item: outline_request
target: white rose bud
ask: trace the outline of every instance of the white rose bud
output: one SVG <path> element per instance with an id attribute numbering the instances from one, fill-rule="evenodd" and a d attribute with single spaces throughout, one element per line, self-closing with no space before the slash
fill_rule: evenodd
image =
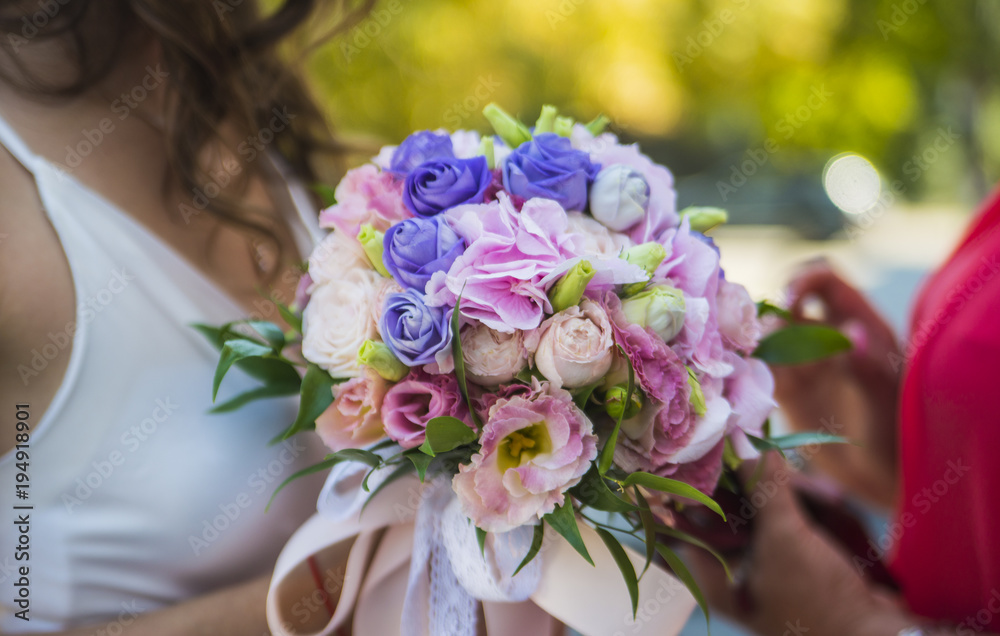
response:
<path id="1" fill-rule="evenodd" d="M 622 307 L 626 317 L 629 321 L 642 327 L 651 329 L 666 342 L 672 340 L 682 329 L 685 317 L 686 304 L 682 292 L 675 288 L 664 285 L 658 285 L 623 301 Z"/>
<path id="2" fill-rule="evenodd" d="M 621 164 L 613 164 L 602 169 L 595 178 L 590 191 L 590 210 L 593 217 L 611 230 L 622 232 L 628 230 L 642 220 L 646 214 L 651 190 L 646 180 L 640 173 L 629 167 Z"/>
<path id="3" fill-rule="evenodd" d="M 495 387 L 511 381 L 521 371 L 528 366 L 527 353 L 523 345 L 521 332 L 503 333 L 493 330 L 480 322 L 464 328 L 461 333 L 462 356 L 465 362 L 466 377 L 469 381 L 485 387 Z"/>
<path id="4" fill-rule="evenodd" d="M 540 326 L 540 337 L 535 356 L 535 367 L 555 386 L 561 388 L 577 388 L 590 385 L 600 380 L 608 373 L 613 361 L 614 342 L 610 321 L 602 307 L 590 300 L 585 300 L 578 306 L 574 306 L 549 318 Z"/>

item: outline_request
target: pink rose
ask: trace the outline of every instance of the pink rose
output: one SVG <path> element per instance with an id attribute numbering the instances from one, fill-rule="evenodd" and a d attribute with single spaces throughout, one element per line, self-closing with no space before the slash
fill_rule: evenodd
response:
<path id="1" fill-rule="evenodd" d="M 503 333 L 494 330 L 481 323 L 474 323 L 463 328 L 461 332 L 462 352 L 466 367 L 466 374 L 469 381 L 485 387 L 496 387 L 511 380 L 528 365 L 528 354 L 525 349 L 521 332 Z"/>
<path id="2" fill-rule="evenodd" d="M 724 343 L 737 350 L 749 354 L 755 349 L 760 338 L 762 330 L 760 322 L 757 317 L 757 308 L 746 289 L 741 285 L 721 280 L 717 296 L 718 327 L 723 339 Z"/>
<path id="3" fill-rule="evenodd" d="M 383 232 L 399 221 L 412 217 L 412 213 L 404 206 L 402 198 L 403 180 L 388 172 L 382 172 L 376 165 L 366 164 L 348 172 L 335 190 L 336 204 L 320 213 L 320 227 L 335 228 L 352 238 L 356 237 L 362 224 L 372 224 L 375 229 Z"/>
<path id="4" fill-rule="evenodd" d="M 595 383 L 606 375 L 612 365 L 614 339 L 610 322 L 603 308 L 593 301 L 586 299 L 578 306 L 574 306 L 547 319 L 539 329 L 539 340 L 534 360 L 537 368 L 555 388 L 578 388 Z"/>
<path id="5" fill-rule="evenodd" d="M 383 423 L 386 435 L 407 449 L 420 446 L 425 441 L 425 430 L 429 420 L 442 416 L 451 416 L 464 421 L 472 427 L 466 406 L 454 376 L 450 374 L 444 375 L 431 375 L 418 371 L 412 371 L 407 377 L 389 389 L 383 402 Z"/>
<path id="6" fill-rule="evenodd" d="M 355 378 L 333 387 L 334 401 L 316 420 L 316 431 L 324 443 L 334 452 L 349 448 L 361 448 L 378 441 L 383 438 L 384 434 L 380 412 L 386 391 L 386 381 L 374 372 L 367 370 L 364 376 Z"/>
<path id="7" fill-rule="evenodd" d="M 473 456 L 470 464 L 460 466 L 452 484 L 464 512 L 476 526 L 488 532 L 504 532 L 540 519 L 565 502 L 565 491 L 578 483 L 597 455 L 597 441 L 591 421 L 575 406 L 569 393 L 545 383 L 535 383 L 531 396 L 518 395 L 497 401 L 491 409 L 481 436 L 481 450 Z"/>

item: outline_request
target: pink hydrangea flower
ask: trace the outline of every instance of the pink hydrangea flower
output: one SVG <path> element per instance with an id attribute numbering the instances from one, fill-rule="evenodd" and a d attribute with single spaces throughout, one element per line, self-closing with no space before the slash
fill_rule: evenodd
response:
<path id="1" fill-rule="evenodd" d="M 444 416 L 454 417 L 464 421 L 472 427 L 466 406 L 454 376 L 450 374 L 440 375 L 431 375 L 415 370 L 394 386 L 386 393 L 382 408 L 384 429 L 388 437 L 407 449 L 419 446 L 424 442 L 427 423 L 434 418 Z"/>
<path id="2" fill-rule="evenodd" d="M 333 228 L 351 237 L 356 237 L 362 224 L 371 224 L 378 230 L 383 232 L 396 223 L 413 216 L 402 201 L 403 180 L 387 172 L 380 171 L 374 164 L 366 164 L 348 172 L 335 190 L 336 204 L 321 212 L 319 217 L 320 227 Z"/>
<path id="3" fill-rule="evenodd" d="M 364 376 L 353 378 L 333 388 L 334 402 L 316 420 L 316 431 L 324 443 L 334 452 L 349 448 L 360 448 L 378 441 L 384 437 L 384 433 L 380 413 L 386 391 L 386 381 L 373 371 L 366 369 Z"/>
<path id="4" fill-rule="evenodd" d="M 481 450 L 473 456 L 470 464 L 462 465 L 453 480 L 453 486 L 465 514 L 480 528 L 489 532 L 505 532 L 539 519 L 564 503 L 566 490 L 578 483 L 597 455 L 597 441 L 591 421 L 574 404 L 568 392 L 537 381 L 530 396 L 517 395 L 497 401 L 491 409 L 481 437 Z"/>
<path id="5" fill-rule="evenodd" d="M 545 314 L 552 311 L 546 292 L 561 272 L 565 271 L 567 259 L 573 256 L 568 245 L 566 212 L 555 202 L 547 199 L 534 199 L 527 201 L 518 213 L 508 196 L 501 192 L 498 200 L 490 203 L 461 205 L 444 212 L 454 230 L 465 240 L 468 247 L 455 261 L 447 273 L 437 271 L 427 287 L 428 305 L 453 305 L 460 294 L 462 314 L 498 331 L 508 333 L 518 330 L 530 330 L 539 326 Z"/>

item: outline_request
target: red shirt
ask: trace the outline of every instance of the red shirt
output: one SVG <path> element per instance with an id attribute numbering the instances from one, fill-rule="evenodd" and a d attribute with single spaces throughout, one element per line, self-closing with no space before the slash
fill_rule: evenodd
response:
<path id="1" fill-rule="evenodd" d="M 905 350 L 905 371 L 899 409 L 902 484 L 897 521 L 890 529 L 897 538 L 893 570 L 914 613 L 962 625 L 959 634 L 972 634 L 982 631 L 1000 631 L 1000 191 L 991 197 L 948 262 L 930 278 L 918 297 Z"/>

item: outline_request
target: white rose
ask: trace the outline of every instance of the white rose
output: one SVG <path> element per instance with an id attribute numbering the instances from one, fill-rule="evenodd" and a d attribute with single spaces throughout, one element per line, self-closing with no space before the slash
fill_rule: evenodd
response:
<path id="1" fill-rule="evenodd" d="M 325 369 L 334 377 L 360 377 L 363 371 L 357 360 L 358 351 L 365 340 L 378 338 L 374 307 L 382 278 L 372 270 L 349 270 L 341 279 L 314 286 L 311 298 L 303 314 L 303 336 L 302 351 L 303 357 Z"/>
<path id="2" fill-rule="evenodd" d="M 557 388 L 578 388 L 595 383 L 608 373 L 613 361 L 613 335 L 609 319 L 601 306 L 589 300 L 584 300 L 580 306 L 574 306 L 547 319 L 539 328 L 540 336 L 535 356 L 535 367 Z"/>
<path id="3" fill-rule="evenodd" d="M 355 237 L 350 237 L 340 232 L 332 232 L 325 237 L 309 257 L 309 267 L 308 272 L 314 283 L 310 291 L 330 282 L 337 281 L 347 278 L 367 279 L 373 274 L 377 275 L 359 243 Z"/>
<path id="4" fill-rule="evenodd" d="M 521 332 L 503 333 L 494 330 L 479 322 L 463 329 L 461 333 L 462 354 L 466 365 L 466 375 L 470 381 L 485 387 L 495 387 L 511 381 L 521 371 L 526 368 L 528 362 Z"/>

